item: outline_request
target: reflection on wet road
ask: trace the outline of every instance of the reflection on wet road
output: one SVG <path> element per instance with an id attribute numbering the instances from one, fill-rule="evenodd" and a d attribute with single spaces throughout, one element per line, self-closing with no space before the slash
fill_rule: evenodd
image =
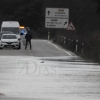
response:
<path id="1" fill-rule="evenodd" d="M 24 50 L 23 51 L 23 55 L 19 56 L 15 55 L 14 56 L 10 54 L 12 56 L 0 56 L 0 94 L 0 100 L 37 100 L 42 100 L 40 99 L 47 100 L 51 99 L 54 100 L 100 100 L 100 65 L 96 63 L 92 63 L 91 61 L 84 60 L 81 58 L 77 56 L 73 55 L 71 56 L 65 52 L 61 50 L 58 50 L 58 55 L 54 56 L 52 55 L 55 53 L 54 49 L 58 49 L 59 48 L 55 48 L 50 45 L 45 47 L 44 42 L 46 41 L 36 41 L 32 44 L 35 46 L 32 52 L 28 50 L 27 51 Z M 29 52 L 25 56 L 24 53 L 28 52 Z M 31 56 L 33 55 L 37 55 L 37 57 Z M 45 44 L 48 44 L 47 41 Z M 38 48 L 36 45 L 37 42 Z M 41 56 L 44 54 L 44 57 Z M 44 45 L 44 47 L 40 47 L 43 46 Z M 43 44 L 39 44 L 40 43 L 41 43 Z M 50 55 L 49 57 L 47 56 Z M 4 94 L 6 95 L 1 95 Z"/>
<path id="2" fill-rule="evenodd" d="M 0 69 L 0 92 L 4 93 L 6 95 L 1 97 L 4 98 L 24 98 L 22 99 L 29 98 L 52 98 L 50 99 L 59 98 L 63 100 L 66 99 L 74 99 L 87 100 L 85 99 L 95 100 L 100 98 L 100 67 L 98 64 L 94 64 L 90 62 L 85 62 L 79 58 L 78 60 L 78 57 L 70 57 L 70 59 L 68 62 L 69 57 L 65 56 L 67 57 L 60 57 L 56 58 L 52 57 L 47 57 L 42 58 L 40 57 L 26 57 L 28 58 L 20 57 L 15 57 L 15 61 L 10 62 L 13 58 L 14 57 L 9 57 L 9 60 L 6 56 L 6 59 L 8 59 L 6 63 L 4 60 L 5 60 L 5 57 L 1 57 L 0 62 L 1 64 Z M 71 58 L 72 58 L 72 61 L 70 63 Z M 62 61 L 59 60 L 61 59 Z M 64 59 L 64 63 L 63 61 Z"/>

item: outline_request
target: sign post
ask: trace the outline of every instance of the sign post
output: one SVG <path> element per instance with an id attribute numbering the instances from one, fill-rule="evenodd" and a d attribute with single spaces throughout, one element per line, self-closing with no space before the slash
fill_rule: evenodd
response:
<path id="1" fill-rule="evenodd" d="M 48 30 L 48 40 L 50 40 L 50 36 L 49 27 Z"/>

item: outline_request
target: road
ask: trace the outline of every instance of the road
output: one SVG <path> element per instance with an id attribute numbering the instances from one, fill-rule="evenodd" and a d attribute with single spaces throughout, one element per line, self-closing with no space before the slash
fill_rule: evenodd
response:
<path id="1" fill-rule="evenodd" d="M 22 49 L 20 50 L 14 50 L 11 48 L 7 49 L 9 48 L 1 50 L 0 52 L 0 56 L 4 55 L 2 56 L 6 55 L 4 56 L 33 56 L 44 57 L 48 57 L 63 56 L 69 56 L 73 54 L 70 54 L 70 53 L 66 51 L 61 49 L 62 48 L 59 48 L 51 42 L 44 40 L 36 40 L 32 41 L 32 50 L 30 50 L 29 45 L 26 51 L 24 45 L 22 45 Z"/>
<path id="2" fill-rule="evenodd" d="M 25 50 L 23 44 L 21 50 L 16 50 L 8 49 L 0 50 L 0 100 L 42 100 L 40 99 L 47 100 L 100 100 L 100 67 L 97 63 L 93 63 L 89 61 L 84 60 L 71 52 L 65 50 L 49 41 L 45 40 L 32 40 L 32 50 L 29 49 L 29 45 L 27 50 Z"/>

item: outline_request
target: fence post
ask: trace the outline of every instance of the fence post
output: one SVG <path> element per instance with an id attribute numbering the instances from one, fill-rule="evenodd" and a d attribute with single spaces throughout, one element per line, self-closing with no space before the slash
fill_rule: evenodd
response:
<path id="1" fill-rule="evenodd" d="M 76 40 L 76 53 L 78 50 L 78 40 Z"/>
<path id="2" fill-rule="evenodd" d="M 84 43 L 82 43 L 82 55 L 84 52 L 83 47 L 84 49 Z"/>
<path id="3" fill-rule="evenodd" d="M 66 42 L 66 37 L 64 37 L 64 46 Z"/>
<path id="4" fill-rule="evenodd" d="M 48 40 L 50 40 L 50 32 L 48 32 Z"/>

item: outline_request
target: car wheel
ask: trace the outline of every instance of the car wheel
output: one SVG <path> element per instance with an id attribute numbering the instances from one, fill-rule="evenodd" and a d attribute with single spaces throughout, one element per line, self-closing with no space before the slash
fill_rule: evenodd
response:
<path id="1" fill-rule="evenodd" d="M 0 48 L 2 50 L 4 48 Z"/>
<path id="2" fill-rule="evenodd" d="M 19 49 L 21 49 L 21 43 L 19 43 Z"/>

